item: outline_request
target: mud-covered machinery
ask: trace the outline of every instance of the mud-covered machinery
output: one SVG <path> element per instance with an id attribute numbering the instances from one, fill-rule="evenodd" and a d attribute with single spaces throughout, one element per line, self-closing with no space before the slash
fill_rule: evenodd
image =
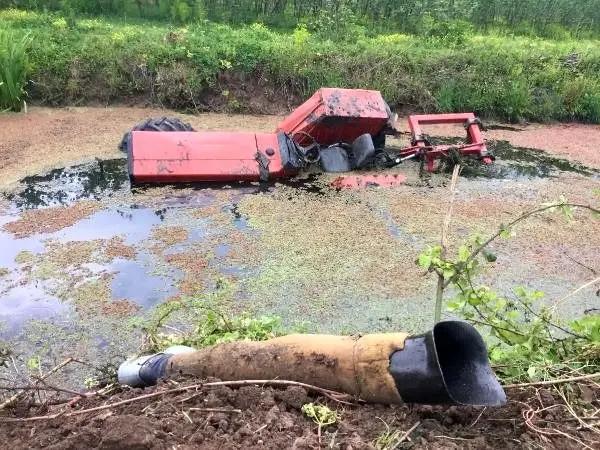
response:
<path id="1" fill-rule="evenodd" d="M 480 127 L 480 121 L 471 113 L 422 115 L 409 116 L 408 123 L 412 138 L 410 146 L 392 154 L 385 149 L 386 135 L 398 135 L 397 118 L 378 91 L 351 89 L 322 88 L 281 122 L 274 133 L 231 132 L 195 132 L 190 126 L 179 121 L 166 119 L 150 120 L 138 125 L 124 136 L 120 147 L 128 153 L 128 172 L 132 182 L 147 183 L 254 181 L 291 177 L 309 166 L 318 165 L 324 172 L 347 172 L 378 167 L 390 168 L 410 159 L 417 159 L 425 162 L 429 171 L 435 170 L 435 160 L 448 158 L 451 153 L 478 158 L 482 163 L 489 164 L 494 158 L 487 149 Z M 424 124 L 463 123 L 467 134 L 466 143 L 461 145 L 432 145 L 421 129 Z"/>

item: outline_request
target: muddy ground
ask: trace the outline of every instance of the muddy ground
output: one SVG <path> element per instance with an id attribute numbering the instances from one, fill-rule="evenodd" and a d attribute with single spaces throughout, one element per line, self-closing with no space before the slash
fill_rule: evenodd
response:
<path id="1" fill-rule="evenodd" d="M 570 439 L 556 434 L 544 438 L 526 426 L 521 415 L 530 409 L 526 402 L 531 402 L 532 408 L 542 410 L 531 419 L 533 427 L 542 426 L 546 430 L 560 430 L 573 418 L 562 408 L 545 409 L 557 402 L 550 390 L 513 392 L 512 398 L 504 408 L 360 405 L 340 404 L 296 386 L 276 389 L 251 385 L 233 389 L 226 386 L 198 388 L 192 381 L 166 383 L 146 390 L 132 389 L 116 394 L 108 400 L 94 398 L 83 400 L 66 409 L 66 414 L 78 413 L 72 417 L 37 421 L 0 423 L 0 431 L 13 448 L 86 449 L 91 448 L 114 449 L 285 449 L 305 450 L 322 448 L 357 449 L 515 449 L 519 448 L 582 449 L 582 441 L 592 448 L 598 443 L 592 440 L 593 435 L 585 430 L 574 431 L 569 426 Z M 327 405 L 337 416 L 336 422 L 322 430 L 320 440 L 317 425 L 300 412 L 301 406 L 310 402 Z M 63 406 L 32 408 L 26 415 L 55 413 L 65 410 Z M 170 390 L 178 391 L 152 398 L 136 398 Z M 132 401 L 119 407 L 102 409 L 106 404 Z M 101 407 L 101 409 L 82 413 L 86 409 Z"/>
<path id="2" fill-rule="evenodd" d="M 280 315 L 286 327 L 334 333 L 403 330 L 417 333 L 431 327 L 435 280 L 414 265 L 420 251 L 437 243 L 448 200 L 448 174 L 419 175 L 419 166 L 412 162 L 391 171 L 408 177 L 405 185 L 354 191 L 332 189 L 333 175 L 313 175 L 264 187 L 257 184 L 129 189 L 123 157 L 116 147 L 122 133 L 133 123 L 151 116 L 177 115 L 168 111 L 120 107 L 102 108 L 33 109 L 29 114 L 0 115 L 0 254 L 0 340 L 7 341 L 14 355 L 7 367 L 0 368 L 0 377 L 16 383 L 32 371 L 47 370 L 69 356 L 99 364 L 117 363 L 139 350 L 143 337 L 137 325 L 158 305 L 176 299 L 219 292 L 216 300 L 225 311 Z M 563 196 L 574 202 L 599 205 L 600 127 L 579 125 L 527 125 L 520 128 L 497 126 L 485 132 L 499 159 L 492 167 L 469 166 L 460 178 L 450 237 L 451 250 L 474 233 L 488 234 L 523 212 Z M 494 245 L 498 260 L 490 264 L 480 280 L 508 296 L 517 284 L 546 292 L 547 303 L 561 298 L 600 272 L 598 221 L 585 212 L 576 212 L 572 221 L 552 213 L 535 216 L 514 230 L 515 235 Z M 314 445 L 314 427 L 294 409 L 272 400 L 241 413 L 244 421 L 227 420 L 220 435 L 220 421 L 202 417 L 202 431 L 171 405 L 153 415 L 131 418 L 135 408 L 123 410 L 124 417 L 83 417 L 81 442 L 95 442 L 119 421 L 139 420 L 144 440 L 159 433 L 163 442 L 178 444 L 215 437 L 206 448 L 220 441 L 226 449 L 233 439 L 240 448 L 284 440 L 290 445 L 303 435 Z M 344 410 L 353 429 L 339 431 L 336 438 L 357 448 L 375 438 L 385 427 L 379 417 L 405 431 L 421 419 L 411 445 L 435 448 L 538 445 L 514 419 L 520 415 L 519 409 L 489 413 L 500 415 L 502 441 L 495 441 L 493 433 L 483 439 L 468 427 L 480 412 L 457 412 L 458 429 L 440 409 L 369 409 Z M 281 117 L 206 115 L 183 117 L 199 130 L 273 130 Z M 568 319 L 598 307 L 598 298 L 592 289 L 578 292 L 561 305 L 560 314 Z M 73 424 L 56 423 L 57 428 L 33 430 L 31 445 L 41 445 L 61 437 L 74 444 Z M 289 431 L 276 438 L 284 423 L 255 433 L 265 422 L 274 405 L 289 412 Z M 77 365 L 62 374 L 60 382 L 78 389 L 90 370 Z M 425 130 L 440 138 L 465 135 L 461 127 L 441 126 Z M 162 428 L 160 417 L 178 418 L 176 431 Z M 239 394 L 225 392 L 216 403 L 234 404 Z M 252 434 L 236 437 L 247 422 Z M 391 140 L 391 147 L 405 145 L 405 139 Z M 16 427 L 14 437 L 24 437 L 25 428 Z M 448 439 L 434 437 L 451 433 Z"/>

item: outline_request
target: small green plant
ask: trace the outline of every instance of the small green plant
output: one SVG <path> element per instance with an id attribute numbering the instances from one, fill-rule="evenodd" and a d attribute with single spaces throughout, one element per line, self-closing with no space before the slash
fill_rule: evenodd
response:
<path id="1" fill-rule="evenodd" d="M 30 371 L 34 372 L 33 371 L 37 372 L 41 370 L 41 360 L 40 356 L 33 356 L 28 359 L 27 363 L 27 367 Z"/>
<path id="2" fill-rule="evenodd" d="M 373 446 L 378 450 L 390 450 L 395 449 L 398 445 L 403 434 L 400 430 L 396 430 L 392 431 L 389 425 L 385 422 L 383 422 L 387 429 L 379 435 L 377 437 L 373 442 Z"/>
<path id="3" fill-rule="evenodd" d="M 11 30 L 0 30 L 0 110 L 20 111 L 22 109 L 26 95 L 25 87 L 26 79 L 29 69 L 28 51 L 31 41 L 30 34 L 21 35 Z"/>
<path id="4" fill-rule="evenodd" d="M 89 389 L 94 389 L 96 390 L 105 388 L 114 385 L 118 382 L 118 366 L 112 363 L 107 363 L 94 368 L 94 372 L 84 378 L 84 385 Z"/>
<path id="5" fill-rule="evenodd" d="M 318 431 L 319 447 L 321 447 L 321 432 L 323 428 L 334 424 L 339 421 L 339 414 L 335 411 L 331 410 L 328 406 L 319 404 L 310 403 L 302 405 L 301 412 L 313 421 L 318 427 Z"/>
<path id="6" fill-rule="evenodd" d="M 146 320 L 133 322 L 134 326 L 141 328 L 145 332 L 147 339 L 147 344 L 143 351 L 160 351 L 171 345 L 186 345 L 196 348 L 200 348 L 217 344 L 242 340 L 260 341 L 269 339 L 285 333 L 281 326 L 281 318 L 274 316 L 264 316 L 256 318 L 245 312 L 231 317 L 225 312 L 224 299 L 231 296 L 232 286 L 223 280 L 218 280 L 217 289 L 214 293 L 201 296 L 189 297 L 159 305 L 153 312 L 150 318 Z M 192 328 L 183 330 L 173 327 L 168 323 L 178 321 L 194 324 Z"/>

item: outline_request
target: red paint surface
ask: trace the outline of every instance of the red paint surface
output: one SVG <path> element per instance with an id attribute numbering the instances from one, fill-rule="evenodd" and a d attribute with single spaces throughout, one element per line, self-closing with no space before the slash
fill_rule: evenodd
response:
<path id="1" fill-rule="evenodd" d="M 407 183 L 407 177 L 401 174 L 396 174 L 394 175 L 348 175 L 339 177 L 334 180 L 331 185 L 335 188 L 352 189 L 360 189 L 369 186 L 393 186 Z"/>
<path id="2" fill-rule="evenodd" d="M 177 182 L 218 181 L 256 181 L 260 179 L 259 165 L 255 158 L 258 150 L 269 159 L 269 174 L 273 178 L 286 176 L 282 166 L 277 134 L 271 133 L 219 132 L 171 132 L 133 131 L 130 160 L 130 174 L 135 182 Z M 265 151 L 271 147 L 274 151 L 271 157 Z"/>
<path id="3" fill-rule="evenodd" d="M 359 136 L 366 133 L 377 135 L 384 129 L 388 120 L 388 114 L 386 104 L 379 91 L 352 89 L 321 88 L 308 100 L 296 109 L 278 126 L 277 131 L 282 131 L 293 137 L 300 144 L 305 146 L 311 144 L 312 140 L 298 132 L 306 133 L 313 137 L 320 145 L 329 145 L 341 142 L 350 143 Z"/>

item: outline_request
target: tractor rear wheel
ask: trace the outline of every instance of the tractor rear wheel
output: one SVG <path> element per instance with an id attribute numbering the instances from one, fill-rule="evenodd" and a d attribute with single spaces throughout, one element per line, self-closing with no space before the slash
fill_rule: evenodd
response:
<path id="1" fill-rule="evenodd" d="M 136 125 L 129 131 L 125 133 L 119 145 L 119 150 L 126 152 L 128 143 L 131 136 L 131 131 L 155 131 L 159 132 L 184 131 L 192 132 L 195 131 L 190 124 L 182 122 L 180 119 L 174 118 L 160 117 L 162 118 L 149 119 Z"/>

